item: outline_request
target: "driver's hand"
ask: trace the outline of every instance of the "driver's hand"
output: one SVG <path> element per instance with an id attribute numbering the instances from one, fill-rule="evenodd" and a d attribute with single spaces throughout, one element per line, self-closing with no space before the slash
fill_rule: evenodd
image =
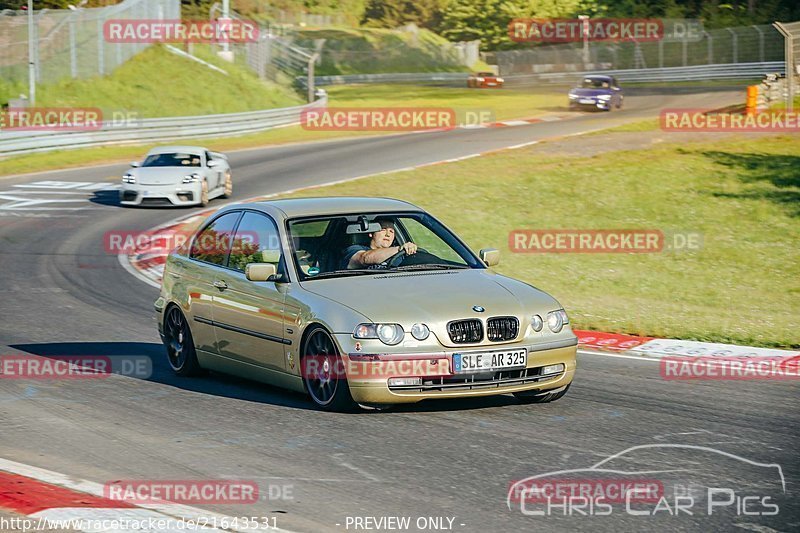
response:
<path id="1" fill-rule="evenodd" d="M 405 251 L 406 254 L 411 255 L 415 254 L 418 248 L 416 244 L 412 242 L 406 242 L 401 246 L 401 250 Z"/>

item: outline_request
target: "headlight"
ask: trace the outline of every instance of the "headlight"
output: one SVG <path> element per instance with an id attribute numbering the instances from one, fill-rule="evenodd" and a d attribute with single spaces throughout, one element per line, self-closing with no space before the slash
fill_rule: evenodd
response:
<path id="1" fill-rule="evenodd" d="M 604 101 L 610 100 L 611 96 L 612 95 L 599 95 L 597 98 Z"/>
<path id="2" fill-rule="evenodd" d="M 565 310 L 561 309 L 560 312 L 562 319 L 562 320 L 564 324 L 570 324 L 568 316 Z"/>
<path id="3" fill-rule="evenodd" d="M 133 184 L 136 183 L 136 177 L 129 173 L 127 173 L 123 175 L 122 180 L 123 183 Z"/>
<path id="4" fill-rule="evenodd" d="M 541 331 L 543 327 L 543 321 L 541 317 L 537 314 L 538 315 L 533 315 L 531 321 L 531 325 L 534 331 L 537 332 Z"/>
<path id="5" fill-rule="evenodd" d="M 426 324 L 420 323 L 415 323 L 411 329 L 411 333 L 414 338 L 421 341 L 427 339 L 430 333 L 429 329 Z"/>
<path id="6" fill-rule="evenodd" d="M 504 83 L 504 79 L 499 77 L 498 77 L 496 81 L 499 83 Z"/>
<path id="7" fill-rule="evenodd" d="M 547 314 L 547 323 L 549 328 L 552 332 L 557 333 L 561 331 L 563 327 L 564 323 L 562 314 L 562 310 L 553 311 Z"/>
<path id="8" fill-rule="evenodd" d="M 395 345 L 403 340 L 405 333 L 402 327 L 398 324 L 360 324 L 354 330 L 353 337 L 360 339 L 380 339 L 384 344 L 391 345 Z"/>
<path id="9" fill-rule="evenodd" d="M 578 97 L 578 95 L 571 92 L 568 95 L 570 99 L 577 99 Z"/>
<path id="10" fill-rule="evenodd" d="M 484 82 L 484 78 L 482 77 L 477 77 L 476 80 L 478 82 Z"/>
<path id="11" fill-rule="evenodd" d="M 199 181 L 201 178 L 200 174 L 196 173 L 193 173 L 193 174 L 185 176 L 181 182 L 185 184 L 192 183 Z"/>

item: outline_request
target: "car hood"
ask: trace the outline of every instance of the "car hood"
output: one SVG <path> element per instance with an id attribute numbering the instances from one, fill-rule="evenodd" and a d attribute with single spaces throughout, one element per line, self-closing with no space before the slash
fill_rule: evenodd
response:
<path id="1" fill-rule="evenodd" d="M 580 88 L 574 88 L 569 92 L 572 94 L 583 97 L 592 97 L 602 95 L 606 95 L 613 94 L 613 91 L 610 89 L 602 89 Z"/>
<path id="2" fill-rule="evenodd" d="M 199 167 L 141 167 L 127 171 L 137 178 L 137 184 L 144 185 L 167 185 L 180 183 L 184 177 L 193 173 L 201 173 L 202 169 Z"/>
<path id="3" fill-rule="evenodd" d="M 375 323 L 399 323 L 408 331 L 415 322 L 425 322 L 445 346 L 450 342 L 446 333 L 446 324 L 453 320 L 469 318 L 485 319 L 496 316 L 517 316 L 523 324 L 526 316 L 535 313 L 545 316 L 547 312 L 560 308 L 558 302 L 546 293 L 519 281 L 499 275 L 488 269 L 458 270 L 391 273 L 337 278 L 302 282 L 302 287 L 308 291 L 346 305 L 362 314 Z M 485 308 L 483 312 L 474 311 L 473 306 Z"/>

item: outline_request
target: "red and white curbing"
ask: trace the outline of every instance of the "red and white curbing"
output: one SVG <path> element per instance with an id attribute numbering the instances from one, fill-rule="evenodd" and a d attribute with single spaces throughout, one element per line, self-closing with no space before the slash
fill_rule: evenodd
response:
<path id="1" fill-rule="evenodd" d="M 658 361 L 665 357 L 720 357 L 735 358 L 758 357 L 770 357 L 791 358 L 800 356 L 800 352 L 775 349 L 686 340 L 668 339 L 579 330 L 575 330 L 579 344 L 579 351 L 645 360 Z"/>
<path id="2" fill-rule="evenodd" d="M 128 502 L 111 500 L 104 496 L 104 485 L 0 458 L 0 509 L 23 515 L 32 521 L 26 523 L 29 530 L 70 530 L 86 532 L 132 531 L 147 532 L 177 531 L 232 532 L 257 531 L 253 528 L 239 528 L 234 518 L 222 514 L 172 502 L 143 503 L 134 505 Z M 269 531 L 287 532 L 270 526 Z"/>

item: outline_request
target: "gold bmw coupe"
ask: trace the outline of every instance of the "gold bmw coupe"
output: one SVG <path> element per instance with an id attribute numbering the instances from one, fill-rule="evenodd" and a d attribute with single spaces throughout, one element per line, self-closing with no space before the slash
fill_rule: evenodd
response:
<path id="1" fill-rule="evenodd" d="M 464 398 L 512 393 L 523 402 L 549 402 L 565 395 L 575 373 L 577 341 L 564 310 L 553 297 L 528 284 L 496 273 L 489 268 L 499 263 L 499 251 L 485 248 L 476 255 L 447 227 L 419 207 L 394 199 L 345 197 L 290 199 L 230 205 L 211 215 L 191 239 L 168 255 L 160 295 L 155 304 L 159 329 L 171 367 L 178 375 L 187 376 L 209 369 L 307 393 L 323 409 L 343 411 L 439 398 Z"/>

